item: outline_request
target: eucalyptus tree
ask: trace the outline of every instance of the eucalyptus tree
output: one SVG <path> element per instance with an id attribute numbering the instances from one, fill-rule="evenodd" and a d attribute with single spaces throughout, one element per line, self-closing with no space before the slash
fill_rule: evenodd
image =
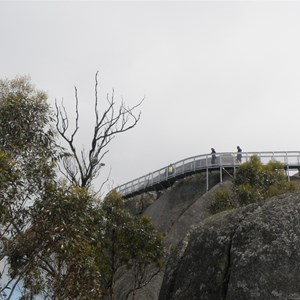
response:
<path id="1" fill-rule="evenodd" d="M 8 254 L 6 244 L 10 241 L 17 235 L 23 232 L 30 224 L 30 208 L 35 201 L 43 196 L 47 184 L 53 180 L 55 176 L 54 165 L 56 155 L 56 151 L 54 133 L 51 123 L 52 115 L 47 101 L 47 95 L 43 92 L 36 89 L 31 83 L 29 77 L 24 76 L 9 80 L 0 80 L 0 191 L 1 224 L 0 228 L 1 246 L 1 265 L 5 267 Z M 2 293 L 7 287 L 8 283 L 2 283 Z M 16 284 L 20 280 L 21 276 L 17 278 L 12 278 Z"/>
<path id="2" fill-rule="evenodd" d="M 117 110 L 113 98 L 108 101 L 108 108 L 101 114 L 98 110 L 97 77 L 96 73 L 95 98 L 95 124 L 91 145 L 87 156 L 84 148 L 79 154 L 74 145 L 74 138 L 78 131 L 78 98 L 76 93 L 76 112 L 75 129 L 68 137 L 69 121 L 65 108 L 56 106 L 56 131 L 52 127 L 55 117 L 48 106 L 46 94 L 35 89 L 28 77 L 18 77 L 12 80 L 0 80 L 0 210 L 1 214 L 0 225 L 2 271 L 1 276 L 2 284 L 0 292 L 3 299 L 11 299 L 16 285 L 20 283 L 21 299 L 34 299 L 35 295 L 41 295 L 45 299 L 114 299 L 115 295 L 116 276 L 124 269 L 130 269 L 135 275 L 132 286 L 128 291 L 127 296 L 134 295 L 135 291 L 148 283 L 161 268 L 164 253 L 162 236 L 156 231 L 148 218 L 132 216 L 125 208 L 123 199 L 115 192 L 110 193 L 102 202 L 92 188 L 92 182 L 98 175 L 110 141 L 118 134 L 133 128 L 140 119 L 140 112 L 136 117 L 133 112 L 139 105 L 127 109 L 123 102 Z M 69 151 L 58 146 L 57 139 L 59 135 L 68 143 Z M 63 172 L 65 179 L 59 177 L 58 167 Z M 144 272 L 151 265 L 151 272 Z M 59 165 L 62 159 L 63 168 Z"/>

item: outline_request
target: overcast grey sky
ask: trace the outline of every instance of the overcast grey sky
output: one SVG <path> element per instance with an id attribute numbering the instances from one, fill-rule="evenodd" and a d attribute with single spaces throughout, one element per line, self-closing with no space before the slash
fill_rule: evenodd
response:
<path id="1" fill-rule="evenodd" d="M 69 109 L 74 102 L 74 84 L 78 88 L 81 105 L 81 133 L 79 145 L 87 145 L 92 123 L 94 76 L 96 71 L 100 70 L 100 96 L 104 96 L 114 88 L 117 100 L 123 98 L 128 105 L 134 105 L 146 95 L 142 108 L 142 119 L 136 128 L 116 138 L 110 145 L 110 153 L 105 157 L 106 171 L 112 166 L 111 180 L 118 185 L 187 157 L 210 152 L 211 146 L 220 152 L 235 151 L 238 144 L 246 151 L 281 150 L 300 150 L 299 130 L 300 94 L 300 2 L 294 2 L 141 2 L 0 2 L 0 62 L 1 78 L 12 78 L 19 74 L 29 74 L 38 88 L 48 92 L 50 103 L 63 99 Z"/>

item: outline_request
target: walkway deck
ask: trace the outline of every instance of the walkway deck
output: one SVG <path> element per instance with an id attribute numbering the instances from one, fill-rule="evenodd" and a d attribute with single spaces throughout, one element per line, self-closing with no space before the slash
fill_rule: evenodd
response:
<path id="1" fill-rule="evenodd" d="M 168 166 L 167 166 L 131 181 L 116 188 L 116 189 L 122 196 L 127 197 L 149 191 L 168 186 L 176 180 L 190 175 L 195 173 L 206 172 L 206 188 L 209 189 L 209 171 L 216 170 L 220 170 L 220 183 L 222 180 L 224 171 L 229 170 L 233 170 L 233 174 L 235 177 L 235 173 L 240 164 L 237 160 L 237 152 L 225 152 L 223 153 L 218 153 L 214 165 L 212 162 L 212 155 L 210 154 L 199 155 L 181 160 Z M 289 181 L 290 177 L 290 171 L 295 170 L 300 170 L 300 151 L 288 151 L 286 152 L 278 151 L 272 152 L 242 152 L 242 159 L 241 163 L 248 161 L 251 156 L 256 155 L 260 158 L 262 163 L 268 163 L 270 160 L 282 162 Z"/>

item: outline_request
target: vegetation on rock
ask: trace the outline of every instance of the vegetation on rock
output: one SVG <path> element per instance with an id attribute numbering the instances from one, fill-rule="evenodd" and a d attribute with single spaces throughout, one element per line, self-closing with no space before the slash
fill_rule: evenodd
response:
<path id="1" fill-rule="evenodd" d="M 211 203 L 210 208 L 211 213 L 217 213 L 225 210 L 247 205 L 253 203 L 263 201 L 271 197 L 289 192 L 295 191 L 297 187 L 296 182 L 288 182 L 284 173 L 285 171 L 283 165 L 279 162 L 275 161 L 271 161 L 266 164 L 263 164 L 258 156 L 252 156 L 248 161 L 240 165 L 236 173 L 236 176 L 232 190 L 221 190 L 217 191 L 213 202 Z"/>

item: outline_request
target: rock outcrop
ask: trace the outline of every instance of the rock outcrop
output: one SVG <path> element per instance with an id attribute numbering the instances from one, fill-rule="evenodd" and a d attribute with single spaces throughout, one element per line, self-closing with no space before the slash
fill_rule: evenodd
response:
<path id="1" fill-rule="evenodd" d="M 217 184 L 219 180 L 219 173 L 210 174 L 210 181 L 214 187 L 208 192 L 206 190 L 206 180 L 205 175 L 199 174 L 177 181 L 174 185 L 162 193 L 158 199 L 143 212 L 146 215 L 150 216 L 156 228 L 160 231 L 164 233 L 166 246 L 169 248 L 176 246 L 178 242 L 182 240 L 189 231 L 210 215 L 208 207 L 210 203 L 214 198 L 215 190 L 219 188 Z"/>
<path id="2" fill-rule="evenodd" d="M 165 234 L 165 245 L 169 254 L 185 236 L 191 230 L 196 227 L 206 218 L 210 216 L 209 205 L 214 198 L 215 191 L 220 188 L 219 180 L 220 176 L 218 172 L 213 172 L 209 174 L 209 181 L 211 189 L 207 192 L 206 189 L 206 174 L 196 174 L 183 179 L 179 180 L 167 189 L 159 192 L 150 192 L 139 195 L 126 200 L 127 206 L 132 213 L 137 214 L 144 214 L 150 216 L 156 228 Z M 150 300 L 154 300 L 158 299 L 161 285 L 163 280 L 164 273 L 163 271 L 144 288 L 137 291 L 136 299 Z M 124 299 L 128 285 L 130 285 L 130 274 L 126 273 L 126 278 L 122 277 L 118 282 L 119 286 L 117 290 L 117 299 Z M 227 181 L 225 176 L 221 187 L 231 186 L 231 180 Z"/>
<path id="3" fill-rule="evenodd" d="M 208 300 L 277 300 L 281 299 L 300 300 L 300 193 L 279 196 L 260 204 L 252 204 L 245 207 L 223 212 L 212 216 L 209 207 L 215 196 L 215 192 L 222 188 L 231 188 L 232 184 L 230 176 L 223 178 L 223 183 L 219 183 L 220 174 L 216 171 L 209 174 L 210 191 L 206 192 L 206 174 L 196 174 L 177 181 L 166 190 L 146 193 L 127 199 L 127 205 L 132 213 L 149 215 L 157 229 L 164 233 L 166 248 L 169 255 L 165 269 L 146 287 L 137 291 L 135 299 L 150 300 L 191 300 L 195 299 Z M 116 294 L 117 299 L 125 299 L 126 290 L 130 284 L 130 274 L 128 273 L 119 280 L 119 287 Z"/>
<path id="4" fill-rule="evenodd" d="M 176 299 L 227 300 L 252 300 L 300 299 L 300 193 L 275 197 L 262 204 L 253 204 L 246 207 L 224 212 L 207 218 L 190 235 L 183 239 L 169 259 L 159 297 L 160 300 Z"/>

